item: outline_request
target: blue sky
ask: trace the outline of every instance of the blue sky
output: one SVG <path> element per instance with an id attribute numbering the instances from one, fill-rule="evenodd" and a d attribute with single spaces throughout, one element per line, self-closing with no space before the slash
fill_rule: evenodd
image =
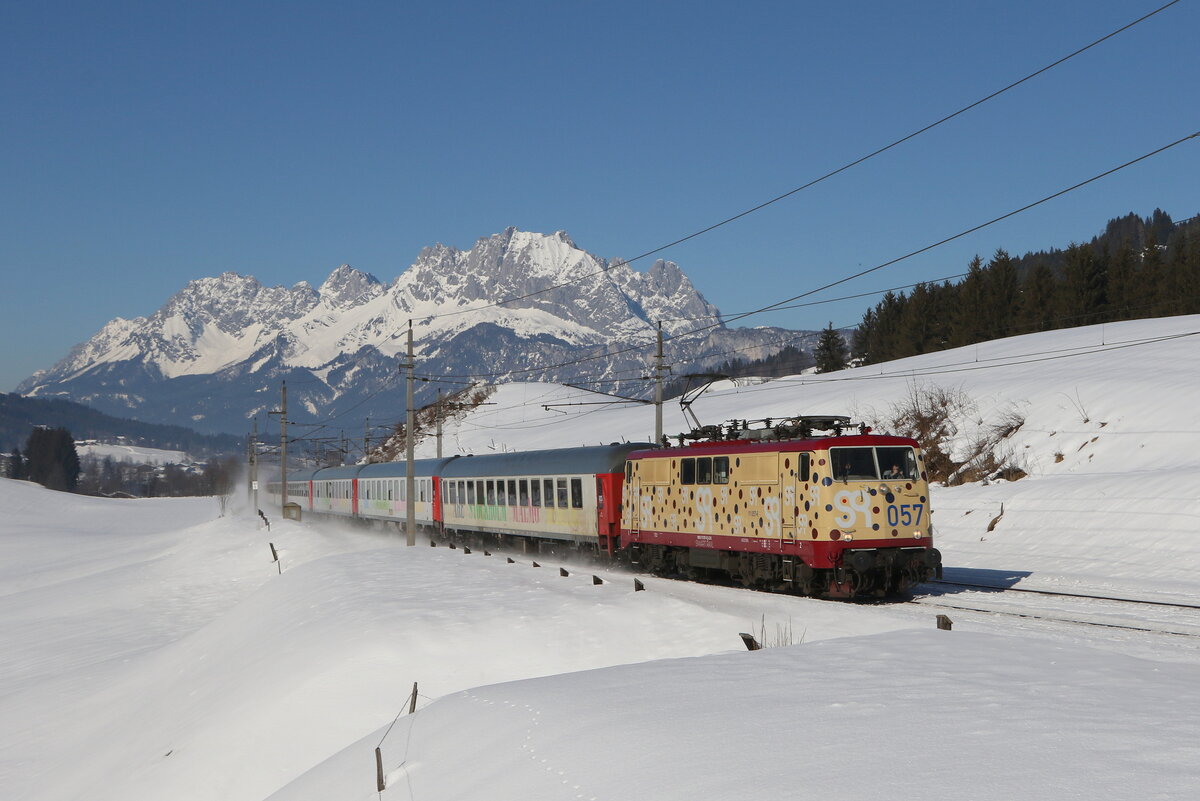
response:
<path id="1" fill-rule="evenodd" d="M 462 247 L 509 226 L 546 233 L 565 228 L 580 247 L 604 257 L 629 257 L 678 238 L 787 191 L 934 121 L 1147 13 L 1167 1 L 961 2 L 606 2 L 412 3 L 347 1 L 335 3 L 52 2 L 6 4 L 0 25 L 0 266 L 2 270 L 0 392 L 59 359 L 113 318 L 151 314 L 188 281 L 232 269 L 267 284 L 319 283 L 342 262 L 391 281 L 433 242 Z M 765 305 L 940 240 L 1200 130 L 1197 2 L 1187 0 L 973 111 L 824 183 L 660 255 L 678 262 L 710 300 L 729 313 Z M 829 298 L 961 273 L 970 257 L 1004 247 L 1015 253 L 1089 239 L 1110 217 L 1162 208 L 1178 219 L 1199 213 L 1200 139 L 967 238 L 826 293 Z M 810 328 L 856 323 L 870 299 L 764 315 L 740 323 Z"/>

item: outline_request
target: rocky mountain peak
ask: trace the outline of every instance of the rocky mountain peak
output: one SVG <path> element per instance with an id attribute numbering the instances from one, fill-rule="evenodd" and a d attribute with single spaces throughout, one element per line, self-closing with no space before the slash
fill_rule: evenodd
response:
<path id="1" fill-rule="evenodd" d="M 354 269 L 350 265 L 344 264 L 336 268 L 322 284 L 318 291 L 321 300 L 327 305 L 335 307 L 343 307 L 360 303 L 378 296 L 384 291 L 384 286 L 374 275 Z"/>

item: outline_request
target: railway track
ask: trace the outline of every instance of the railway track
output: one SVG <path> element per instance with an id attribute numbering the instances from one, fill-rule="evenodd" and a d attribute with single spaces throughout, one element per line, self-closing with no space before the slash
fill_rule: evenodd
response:
<path id="1" fill-rule="evenodd" d="M 991 592 L 1025 593 L 1042 595 L 1128 603 L 1152 606 L 1159 606 L 1189 609 L 1200 609 L 1200 604 L 1189 604 L 1117 597 L 1113 596 L 1090 595 L 1057 591 L 1014 587 L 1002 587 L 991 585 L 936 579 L 924 583 L 928 585 L 947 585 L 964 587 Z"/>
<path id="2" fill-rule="evenodd" d="M 966 589 L 950 593 L 937 591 L 911 600 L 909 604 L 1054 623 L 1061 623 L 1186 638 L 1200 638 L 1200 605 L 1192 604 L 1023 588 L 1010 588 L 956 581 L 939 580 L 925 583 L 923 587 L 956 587 Z M 1030 595 L 1046 598 L 1045 602 L 1032 607 L 1026 602 L 1009 600 Z"/>

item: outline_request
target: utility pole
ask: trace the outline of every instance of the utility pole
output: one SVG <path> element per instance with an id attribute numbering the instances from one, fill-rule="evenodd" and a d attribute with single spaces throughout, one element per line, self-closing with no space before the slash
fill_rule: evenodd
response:
<path id="1" fill-rule="evenodd" d="M 415 511 L 414 444 L 415 432 L 414 387 L 414 358 L 412 322 L 410 318 L 407 337 L 407 362 L 400 367 L 407 368 L 406 397 L 407 403 L 406 428 L 406 546 L 416 546 Z"/>
<path id="2" fill-rule="evenodd" d="M 442 391 L 439 387 L 437 391 L 437 399 L 435 408 L 436 430 L 436 444 L 437 448 L 436 453 L 437 458 L 441 459 L 443 454 L 442 451 L 443 431 L 442 426 Z"/>
<path id="3" fill-rule="evenodd" d="M 267 414 L 280 416 L 281 434 L 281 515 L 288 503 L 287 462 L 287 402 L 286 381 L 282 381 L 281 390 L 281 409 L 277 411 L 271 411 Z"/>
<path id="4" fill-rule="evenodd" d="M 662 320 L 658 321 L 655 378 L 655 443 L 661 446 L 663 437 L 663 420 L 662 415 L 663 393 L 663 345 Z"/>
<path id="5" fill-rule="evenodd" d="M 368 463 L 370 463 L 370 429 L 369 416 L 364 423 L 364 460 Z"/>
<path id="6" fill-rule="evenodd" d="M 259 490 L 258 479 L 257 426 L 257 416 L 254 417 L 253 430 L 250 439 L 249 469 L 250 475 L 250 490 L 252 497 L 253 510 L 257 511 L 259 507 L 258 494 Z"/>

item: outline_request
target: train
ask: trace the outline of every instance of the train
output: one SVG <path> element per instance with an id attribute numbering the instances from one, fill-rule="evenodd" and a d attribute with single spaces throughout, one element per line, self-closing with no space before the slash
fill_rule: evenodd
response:
<path id="1" fill-rule="evenodd" d="M 655 575 L 732 581 L 744 586 L 818 597 L 847 599 L 892 596 L 942 574 L 941 554 L 934 546 L 927 471 L 918 441 L 874 432 L 841 416 L 808 416 L 764 421 L 735 421 L 678 436 L 678 444 L 642 442 L 415 460 L 413 503 L 414 521 L 435 541 L 517 548 L 531 553 L 581 553 L 622 562 Z M 288 498 L 309 512 L 403 526 L 409 513 L 405 462 L 330 467 L 287 477 Z M 282 484 L 273 480 L 266 489 L 276 503 L 282 501 Z"/>

